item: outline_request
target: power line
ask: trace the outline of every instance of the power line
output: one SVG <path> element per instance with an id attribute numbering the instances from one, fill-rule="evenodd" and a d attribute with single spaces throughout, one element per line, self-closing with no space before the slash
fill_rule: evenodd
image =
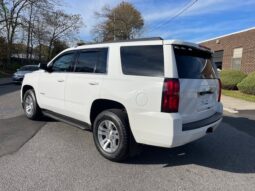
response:
<path id="1" fill-rule="evenodd" d="M 169 23 L 175 19 L 186 11 L 190 8 L 196 3 L 198 2 L 198 0 L 194 0 L 190 2 L 185 5 L 183 9 L 182 9 L 169 19 L 164 22 L 163 22 L 155 27 L 156 28 L 152 29 L 152 31 L 161 27 L 161 26 Z"/>
<path id="2" fill-rule="evenodd" d="M 169 23 L 175 19 L 186 11 L 190 8 L 196 3 L 198 2 L 198 0 L 194 0 L 190 2 L 184 6 L 184 8 L 182 9 L 169 19 L 164 22 L 160 23 L 149 32 L 151 32 L 159 28 L 163 25 L 165 25 Z"/>

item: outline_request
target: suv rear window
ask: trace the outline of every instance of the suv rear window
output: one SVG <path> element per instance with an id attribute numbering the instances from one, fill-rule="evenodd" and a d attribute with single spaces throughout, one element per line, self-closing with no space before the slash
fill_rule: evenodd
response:
<path id="1" fill-rule="evenodd" d="M 122 69 L 123 73 L 127 75 L 149 76 L 163 76 L 164 74 L 164 65 L 163 50 L 163 46 L 161 45 L 154 45 L 150 46 L 135 46 L 121 47 L 120 52 L 121 50 L 121 55 Z"/>
<path id="2" fill-rule="evenodd" d="M 174 50 L 176 61 L 178 72 L 179 78 L 194 79 L 213 79 L 217 78 L 216 68 L 214 64 L 212 62 L 212 54 L 209 52 L 197 49 L 192 47 L 179 45 L 174 45 Z"/>

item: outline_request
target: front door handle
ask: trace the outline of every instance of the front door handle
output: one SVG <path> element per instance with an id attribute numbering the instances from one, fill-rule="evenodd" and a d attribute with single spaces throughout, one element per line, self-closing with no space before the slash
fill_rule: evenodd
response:
<path id="1" fill-rule="evenodd" d="M 96 82 L 89 82 L 89 85 L 98 85 L 100 83 Z"/>
<path id="2" fill-rule="evenodd" d="M 60 83 L 65 81 L 63 80 L 57 80 L 57 82 L 61 82 Z"/>

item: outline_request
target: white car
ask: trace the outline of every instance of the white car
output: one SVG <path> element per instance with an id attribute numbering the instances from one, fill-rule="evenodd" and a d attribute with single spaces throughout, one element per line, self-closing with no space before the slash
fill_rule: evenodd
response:
<path id="1" fill-rule="evenodd" d="M 26 116 L 30 119 L 37 119 L 42 114 L 46 115 L 83 128 L 92 128 L 94 141 L 97 148 L 104 157 L 113 161 L 121 161 L 128 157 L 136 149 L 136 145 L 143 144 L 169 148 L 180 146 L 198 139 L 215 130 L 222 120 L 223 107 L 220 102 L 221 90 L 221 84 L 217 74 L 217 70 L 211 60 L 212 52 L 206 48 L 196 44 L 174 40 L 163 40 L 159 38 L 151 38 L 120 42 L 104 43 L 84 45 L 64 50 L 46 65 L 40 65 L 40 70 L 26 75 L 22 85 L 21 94 L 21 100 Z"/>
<path id="2" fill-rule="evenodd" d="M 31 73 L 37 70 L 38 70 L 38 66 L 36 65 L 26 65 L 22 67 L 15 72 L 12 77 L 12 81 L 15 83 L 21 83 L 24 78 L 25 75 L 29 73 Z"/>

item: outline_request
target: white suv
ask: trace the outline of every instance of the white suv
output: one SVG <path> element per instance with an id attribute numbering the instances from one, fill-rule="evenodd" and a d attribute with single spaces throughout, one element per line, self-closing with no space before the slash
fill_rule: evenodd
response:
<path id="1" fill-rule="evenodd" d="M 31 119 L 36 119 L 42 114 L 46 115 L 83 128 L 92 128 L 95 145 L 101 154 L 108 159 L 118 161 L 125 159 L 135 147 L 137 143 L 169 148 L 179 146 L 198 139 L 215 130 L 222 120 L 223 107 L 220 102 L 221 90 L 221 84 L 217 74 L 217 70 L 211 61 L 212 52 L 206 48 L 196 44 L 173 40 L 163 40 L 159 38 L 153 38 L 129 41 L 83 45 L 75 48 L 70 48 L 62 52 L 46 65 L 39 65 L 40 70 L 26 75 L 22 85 L 21 94 L 22 103 L 26 116 Z"/>

